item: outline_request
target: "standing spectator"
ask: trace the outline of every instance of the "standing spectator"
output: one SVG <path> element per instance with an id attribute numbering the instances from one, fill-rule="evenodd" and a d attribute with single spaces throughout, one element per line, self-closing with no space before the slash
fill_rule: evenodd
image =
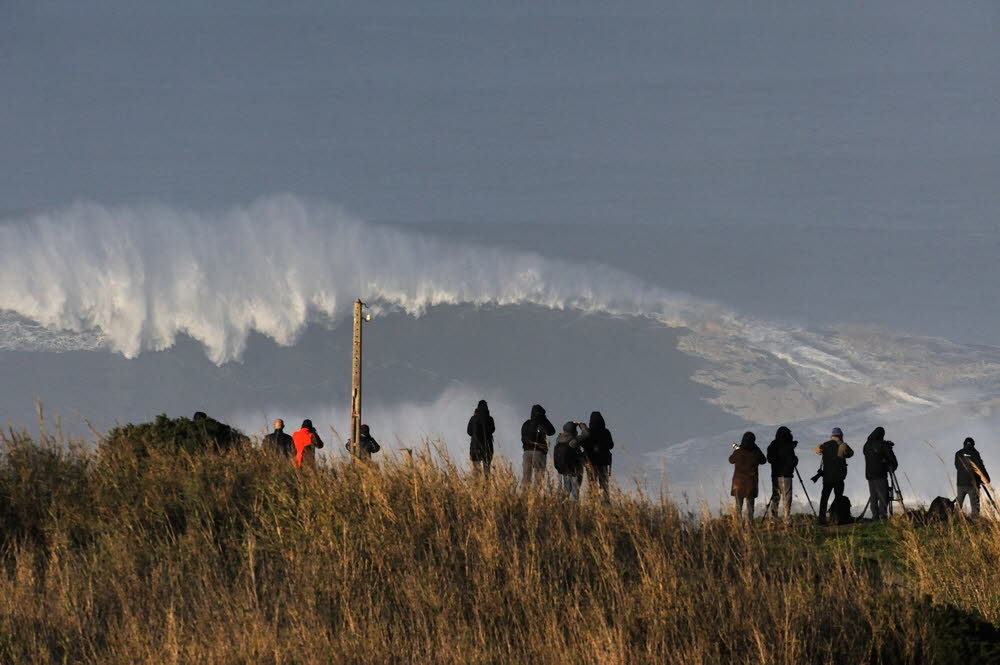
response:
<path id="1" fill-rule="evenodd" d="M 545 408 L 537 404 L 532 406 L 530 418 L 523 423 L 521 430 L 521 438 L 523 450 L 522 469 L 522 482 L 524 486 L 540 483 L 544 477 L 545 467 L 545 461 L 548 449 L 548 441 L 547 437 L 555 434 L 555 428 L 546 416 Z"/>
<path id="2" fill-rule="evenodd" d="M 495 424 L 485 400 L 480 400 L 467 426 L 467 433 L 470 437 L 470 457 L 474 468 L 488 477 L 490 473 L 491 463 L 494 452 L 493 436 L 495 432 Z"/>
<path id="3" fill-rule="evenodd" d="M 294 468 L 301 468 L 305 466 L 310 468 L 315 466 L 315 450 L 324 447 L 324 443 L 313 426 L 311 420 L 307 419 L 302 422 L 300 430 L 296 431 L 292 436 L 295 449 L 295 457 L 293 463 Z"/>
<path id="4" fill-rule="evenodd" d="M 265 436 L 263 440 L 263 448 L 268 451 L 276 455 L 286 458 L 290 458 L 294 457 L 296 451 L 293 439 L 290 435 L 284 433 L 284 423 L 282 419 L 276 419 L 273 424 L 274 428 L 273 432 Z"/>
<path id="5" fill-rule="evenodd" d="M 583 447 L 590 434 L 587 425 L 574 421 L 565 423 L 562 431 L 557 438 L 553 453 L 554 467 L 559 474 L 562 488 L 571 499 L 578 500 L 586 457 Z M 578 426 L 581 431 L 577 431 Z"/>
<path id="6" fill-rule="evenodd" d="M 370 460 L 372 455 L 380 451 L 380 446 L 376 440 L 371 435 L 369 426 L 363 423 L 360 428 L 359 444 L 356 451 L 353 448 L 352 443 L 349 439 L 346 444 L 347 450 L 363 460 Z"/>
<path id="7" fill-rule="evenodd" d="M 958 491 L 956 503 L 960 512 L 963 508 L 965 496 L 969 497 L 972 517 L 978 516 L 980 512 L 980 504 L 979 489 L 983 482 L 991 482 L 979 452 L 975 447 L 975 440 L 969 437 L 963 441 L 963 446 L 955 455 L 955 465 L 957 472 L 956 486 Z"/>
<path id="8" fill-rule="evenodd" d="M 854 450 L 844 441 L 842 429 L 836 426 L 832 430 L 830 439 L 816 447 L 815 452 L 822 457 L 822 466 L 821 473 L 823 482 L 820 501 L 819 516 L 819 523 L 825 523 L 828 503 L 831 491 L 834 495 L 835 500 L 843 496 L 848 465 L 846 460 L 854 455 Z"/>
<path id="9" fill-rule="evenodd" d="M 888 474 L 895 471 L 898 467 L 898 463 L 893 451 L 894 443 L 885 440 L 885 429 L 878 426 L 869 436 L 863 447 L 866 465 L 865 475 L 869 485 L 870 493 L 870 501 L 874 519 L 886 519 L 888 515 L 889 489 Z"/>
<path id="10" fill-rule="evenodd" d="M 778 517 L 779 502 L 784 501 L 784 518 L 789 520 L 791 509 L 793 479 L 798 461 L 795 451 L 798 442 L 794 440 L 791 432 L 788 427 L 783 426 L 778 428 L 774 439 L 767 449 L 767 460 L 771 466 L 772 494 L 770 501 L 773 516 Z"/>
<path id="11" fill-rule="evenodd" d="M 587 461 L 588 482 L 592 483 L 596 480 L 602 490 L 605 500 L 609 499 L 609 484 L 611 471 L 612 455 L 611 451 L 614 446 L 614 440 L 600 411 L 593 411 L 590 416 L 588 429 L 590 434 L 584 445 Z"/>
<path id="12" fill-rule="evenodd" d="M 755 435 L 751 432 L 746 432 L 742 437 L 741 442 L 729 457 L 729 462 L 734 465 L 731 494 L 735 499 L 737 519 L 742 519 L 744 502 L 747 506 L 747 519 L 748 523 L 753 520 L 755 499 L 758 495 L 758 467 L 767 462 L 764 454 L 756 443 Z"/>

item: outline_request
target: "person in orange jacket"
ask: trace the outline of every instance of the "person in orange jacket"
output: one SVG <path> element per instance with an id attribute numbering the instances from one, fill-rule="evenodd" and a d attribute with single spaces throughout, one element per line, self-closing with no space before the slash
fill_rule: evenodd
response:
<path id="1" fill-rule="evenodd" d="M 310 419 L 305 419 L 302 424 L 301 429 L 295 432 L 292 437 L 295 449 L 295 458 L 293 464 L 294 468 L 302 468 L 303 464 L 310 467 L 315 466 L 315 450 L 324 447 L 324 444 L 313 425 Z"/>

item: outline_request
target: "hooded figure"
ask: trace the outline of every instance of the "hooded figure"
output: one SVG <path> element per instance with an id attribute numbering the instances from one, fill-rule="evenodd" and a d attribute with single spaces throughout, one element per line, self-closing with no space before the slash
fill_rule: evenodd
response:
<path id="1" fill-rule="evenodd" d="M 523 450 L 522 467 L 522 482 L 526 486 L 534 482 L 541 482 L 545 471 L 545 460 L 548 449 L 548 441 L 547 437 L 555 434 L 555 428 L 546 416 L 545 409 L 540 405 L 536 404 L 532 406 L 530 418 L 523 423 L 521 430 L 521 438 Z"/>
<path id="2" fill-rule="evenodd" d="M 780 501 L 784 500 L 784 514 L 786 519 L 790 517 L 792 495 L 793 477 L 799 460 L 794 452 L 798 442 L 794 440 L 791 432 L 788 427 L 783 426 L 778 428 L 775 438 L 767 448 L 767 460 L 771 466 L 772 492 L 770 503 L 773 515 L 777 517 Z"/>
<path id="3" fill-rule="evenodd" d="M 609 483 L 612 459 L 611 451 L 615 445 L 611 433 L 606 426 L 604 418 L 600 412 L 595 411 L 591 413 L 589 424 L 589 437 L 584 445 L 587 458 L 587 467 L 589 482 L 597 481 L 604 494 L 605 499 L 609 499 Z"/>
<path id="4" fill-rule="evenodd" d="M 890 441 L 885 440 L 885 429 L 878 426 L 869 436 L 863 447 L 866 465 L 865 475 L 869 485 L 870 493 L 870 501 L 874 519 L 887 519 L 890 496 L 888 475 L 897 469 L 898 463 L 893 451 L 894 444 Z"/>
<path id="5" fill-rule="evenodd" d="M 843 440 L 843 431 L 838 427 L 834 427 L 830 439 L 816 447 L 815 452 L 822 457 L 822 466 L 820 474 L 823 480 L 820 502 L 819 515 L 819 521 L 825 524 L 827 507 L 831 491 L 834 495 L 835 502 L 843 495 L 848 466 L 846 460 L 854 455 L 854 450 Z"/>
<path id="6" fill-rule="evenodd" d="M 579 422 L 580 433 L 578 433 L 578 424 L 572 421 L 565 423 L 562 431 L 557 438 L 553 453 L 553 458 L 555 469 L 560 475 L 561 485 L 571 499 L 578 499 L 583 477 L 583 471 L 586 458 L 584 446 L 590 435 L 589 427 Z"/>
<path id="7" fill-rule="evenodd" d="M 376 440 L 371 436 L 368 424 L 362 424 L 359 429 L 359 445 L 356 452 L 357 457 L 364 460 L 371 460 L 371 455 L 380 451 L 380 446 Z M 349 439 L 345 446 L 349 452 L 355 452 L 352 448 L 352 443 Z"/>
<path id="8" fill-rule="evenodd" d="M 980 511 L 979 490 L 980 486 L 991 481 L 980 454 L 976 448 L 974 439 L 968 437 L 963 441 L 963 446 L 955 455 L 955 465 L 957 473 L 956 486 L 958 491 L 956 502 L 959 510 L 963 509 L 964 500 L 967 495 L 970 499 L 972 516 L 978 516 Z"/>
<path id="9" fill-rule="evenodd" d="M 753 519 L 754 503 L 758 493 L 758 467 L 766 462 L 766 457 L 756 443 L 755 435 L 751 432 L 746 432 L 742 437 L 741 442 L 729 457 L 729 462 L 734 465 L 731 493 L 736 500 L 737 516 L 742 518 L 744 501 L 746 500 L 748 521 Z"/>
<path id="10" fill-rule="evenodd" d="M 307 419 L 302 422 L 301 428 L 292 435 L 293 443 L 295 447 L 295 457 L 292 464 L 296 468 L 301 468 L 304 466 L 311 467 L 315 465 L 315 450 L 319 448 L 323 448 L 324 444 L 313 426 L 311 420 Z"/>
<path id="11" fill-rule="evenodd" d="M 495 423 L 489 412 L 488 403 L 484 400 L 480 400 L 467 426 L 467 433 L 470 437 L 470 458 L 475 468 L 488 476 L 494 452 L 493 437 L 495 430 Z"/>

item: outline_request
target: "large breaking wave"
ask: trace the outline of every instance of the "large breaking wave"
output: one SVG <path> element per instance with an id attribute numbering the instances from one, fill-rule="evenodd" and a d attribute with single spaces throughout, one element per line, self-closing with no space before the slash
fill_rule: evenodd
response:
<path id="1" fill-rule="evenodd" d="M 580 266 L 534 254 L 450 243 L 356 220 L 337 208 L 284 195 L 214 214 L 199 214 L 160 206 L 108 207 L 86 203 L 0 225 L 0 242 L 8 251 L 0 269 L 0 310 L 8 310 L 0 327 L 0 347 L 30 347 L 33 332 L 37 348 L 92 348 L 101 340 L 106 347 L 132 358 L 143 351 L 169 348 L 181 332 L 203 343 L 212 362 L 222 363 L 240 358 L 251 331 L 260 333 L 289 346 L 311 320 L 335 320 L 345 315 L 357 296 L 376 307 L 397 307 L 415 316 L 438 304 L 527 304 L 650 317 L 673 326 L 697 325 L 727 316 L 720 308 L 651 286 L 624 273 L 601 266 Z"/>
<path id="2" fill-rule="evenodd" d="M 687 330 L 679 348 L 708 362 L 693 378 L 715 388 L 722 407 L 758 422 L 777 422 L 836 413 L 865 404 L 894 404 L 927 409 L 947 402 L 947 391 L 969 384 L 996 386 L 1000 365 L 995 350 L 975 350 L 941 341 L 893 336 L 881 331 L 813 331 L 761 321 L 728 308 L 650 284 L 614 268 L 547 258 L 537 253 L 457 243 L 356 220 L 337 207 L 284 194 L 209 215 L 154 205 L 110 207 L 87 203 L 0 224 L 0 243 L 6 252 L 0 270 L 0 349 L 57 350 L 108 349 L 132 358 L 144 351 L 168 349 L 182 333 L 202 342 L 211 361 L 219 364 L 239 359 L 252 332 L 290 346 L 310 322 L 335 322 L 348 314 L 352 301 L 360 296 L 376 309 L 395 308 L 417 316 L 436 304 L 529 305 L 647 318 Z"/>

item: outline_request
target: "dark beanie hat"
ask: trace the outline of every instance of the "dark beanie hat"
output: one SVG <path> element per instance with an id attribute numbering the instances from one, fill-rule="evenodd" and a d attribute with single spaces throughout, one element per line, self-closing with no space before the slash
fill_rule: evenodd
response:
<path id="1" fill-rule="evenodd" d="M 745 432 L 742 437 L 740 447 L 749 447 L 755 444 L 756 439 L 755 435 L 751 432 Z"/>
<path id="2" fill-rule="evenodd" d="M 311 420 L 309 419 L 305 419 L 302 423 L 301 427 L 304 429 L 311 429 L 313 428 L 313 424 Z"/>
<path id="3" fill-rule="evenodd" d="M 970 447 L 975 445 L 975 441 L 972 437 L 968 437 L 964 439 L 963 445 L 966 447 Z"/>

